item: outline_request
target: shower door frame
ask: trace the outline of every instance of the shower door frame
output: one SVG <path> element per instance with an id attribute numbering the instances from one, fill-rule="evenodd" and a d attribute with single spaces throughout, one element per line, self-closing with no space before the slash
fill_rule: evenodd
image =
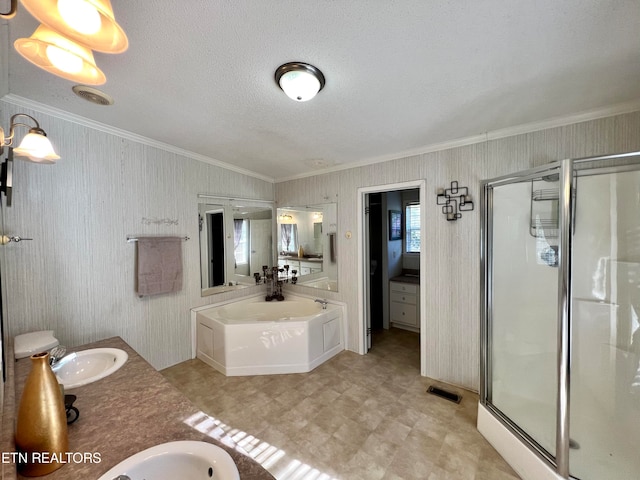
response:
<path id="1" fill-rule="evenodd" d="M 570 444 L 569 432 L 571 371 L 570 373 L 571 317 L 571 260 L 576 184 L 578 176 L 639 170 L 640 152 L 629 153 L 573 159 L 552 162 L 543 166 L 487 180 L 480 181 L 482 192 L 480 206 L 481 219 L 480 238 L 481 282 L 480 375 L 480 403 L 504 426 L 559 475 L 565 479 L 570 479 L 569 468 Z M 487 399 L 491 393 L 491 361 L 492 343 L 491 328 L 493 281 L 492 262 L 488 261 L 493 245 L 493 187 L 517 183 L 542 177 L 546 174 L 559 173 L 559 233 L 558 266 L 557 366 L 556 433 L 556 451 L 554 457 Z M 639 157 L 632 165 L 626 164 L 582 167 L 590 162 L 607 161 Z"/>
<path id="2" fill-rule="evenodd" d="M 564 258 L 566 235 L 563 228 L 571 208 L 571 185 L 569 185 L 569 193 L 564 196 L 565 185 L 561 182 L 567 177 L 571 179 L 571 160 L 565 160 L 550 163 L 542 166 L 480 182 L 482 194 L 480 205 L 481 220 L 480 235 L 481 289 L 481 313 L 480 344 L 481 362 L 480 403 L 488 410 L 513 434 L 532 450 L 535 454 L 552 468 L 560 473 L 558 458 L 565 454 L 557 448 L 565 440 L 556 438 L 556 456 L 554 457 L 528 434 L 503 413 L 488 400 L 491 393 L 491 386 L 489 381 L 492 377 L 491 372 L 492 333 L 490 320 L 492 316 L 493 271 L 492 264 L 488 260 L 493 248 L 493 224 L 492 220 L 493 202 L 493 188 L 495 187 L 535 180 L 548 175 L 558 174 L 561 181 L 559 188 L 559 237 L 558 264 L 559 306 L 568 302 L 570 285 L 570 276 L 566 276 L 567 267 L 563 262 L 570 262 L 570 258 Z M 565 432 L 568 424 L 568 375 L 559 375 L 558 380 L 559 389 L 567 393 L 557 397 L 556 437 L 560 431 Z M 559 350 L 558 363 L 562 359 L 561 371 L 567 372 L 569 351 L 568 346 L 561 343 L 560 334 L 564 332 L 558 321 L 558 344 Z M 560 385 L 561 378 L 566 385 Z M 568 448 L 565 456 L 568 461 Z M 568 329 L 568 315 L 566 325 Z M 557 312 L 560 316 L 560 307 Z M 568 201 L 565 205 L 565 197 Z"/>

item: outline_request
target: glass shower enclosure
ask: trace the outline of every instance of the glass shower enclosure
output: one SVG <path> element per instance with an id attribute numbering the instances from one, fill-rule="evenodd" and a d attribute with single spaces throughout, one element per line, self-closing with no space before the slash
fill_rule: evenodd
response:
<path id="1" fill-rule="evenodd" d="M 640 213 L 640 152 L 556 162 L 534 169 L 482 182 L 482 278 L 481 405 L 534 454 L 558 478 L 575 478 L 583 480 L 640 478 Z M 537 478 L 524 472 L 518 472 L 525 478 Z"/>

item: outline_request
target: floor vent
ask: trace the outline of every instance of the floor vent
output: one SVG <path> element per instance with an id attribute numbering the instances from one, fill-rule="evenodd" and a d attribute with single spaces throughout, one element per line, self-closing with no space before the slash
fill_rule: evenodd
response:
<path id="1" fill-rule="evenodd" d="M 460 403 L 462 396 L 442 389 L 434 386 L 429 386 L 426 392 L 438 396 L 456 403 Z"/>

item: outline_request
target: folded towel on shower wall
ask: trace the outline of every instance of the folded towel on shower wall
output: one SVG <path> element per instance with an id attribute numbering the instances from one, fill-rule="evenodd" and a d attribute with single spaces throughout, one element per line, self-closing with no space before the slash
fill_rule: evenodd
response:
<path id="1" fill-rule="evenodd" d="M 137 293 L 141 296 L 153 295 L 180 291 L 182 287 L 182 237 L 139 237 L 137 244 Z"/>

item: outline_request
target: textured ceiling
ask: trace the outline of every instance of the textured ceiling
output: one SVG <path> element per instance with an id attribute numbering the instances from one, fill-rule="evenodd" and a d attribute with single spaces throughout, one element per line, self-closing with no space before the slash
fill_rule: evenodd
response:
<path id="1" fill-rule="evenodd" d="M 115 98 L 115 106 L 94 106 L 71 93 L 72 83 L 35 68 L 10 48 L 8 92 L 276 179 L 300 175 L 323 168 L 363 162 L 486 132 L 640 99 L 640 5 L 637 0 L 572 0 L 504 1 L 276 0 L 226 1 L 112 0 L 115 16 L 129 36 L 130 50 L 120 55 L 95 54 L 97 62 L 108 78 L 100 88 Z M 276 67 L 288 61 L 306 61 L 323 70 L 327 80 L 325 88 L 310 102 L 296 103 L 285 96 L 272 79 Z M 10 42 L 30 35 L 38 24 L 20 5 L 18 16 L 8 22 Z"/>

